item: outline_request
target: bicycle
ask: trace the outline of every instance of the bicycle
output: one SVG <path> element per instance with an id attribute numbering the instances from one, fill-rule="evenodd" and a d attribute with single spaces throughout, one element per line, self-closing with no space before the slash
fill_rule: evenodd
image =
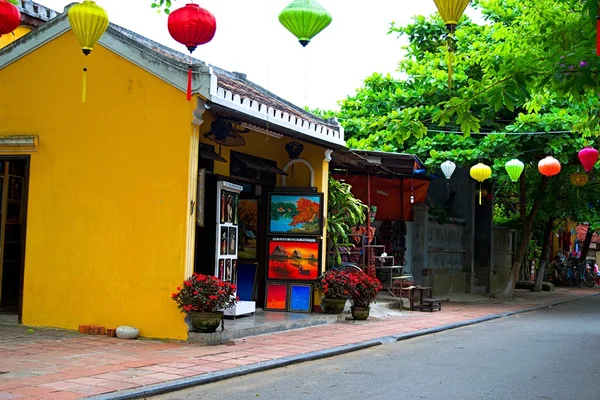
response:
<path id="1" fill-rule="evenodd" d="M 588 261 L 582 262 L 577 261 L 574 267 L 575 277 L 575 281 L 577 286 L 581 288 L 584 284 L 590 288 L 595 286 L 595 280 L 593 275 L 591 271 L 591 267 Z"/>

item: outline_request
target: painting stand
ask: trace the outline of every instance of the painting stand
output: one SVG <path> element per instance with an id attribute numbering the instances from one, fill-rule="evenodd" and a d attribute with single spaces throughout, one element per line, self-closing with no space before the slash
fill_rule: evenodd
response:
<path id="1" fill-rule="evenodd" d="M 217 202 L 216 213 L 217 217 L 216 230 L 217 244 L 215 247 L 216 254 L 215 259 L 214 276 L 237 285 L 238 251 L 238 213 L 237 206 L 239 202 L 239 194 L 243 191 L 243 187 L 226 181 L 219 181 L 217 184 Z M 255 301 L 240 301 L 234 306 L 223 311 L 225 316 L 234 317 L 245 315 L 254 314 L 255 310 Z"/>

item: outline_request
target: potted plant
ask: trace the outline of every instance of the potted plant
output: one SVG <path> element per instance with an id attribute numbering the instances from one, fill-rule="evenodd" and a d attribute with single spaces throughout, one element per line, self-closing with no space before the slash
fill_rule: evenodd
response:
<path id="1" fill-rule="evenodd" d="M 351 240 L 348 236 L 352 227 L 361 224 L 365 221 L 366 217 L 367 206 L 363 204 L 361 200 L 355 198 L 352 193 L 352 186 L 342 181 L 329 177 L 328 196 L 327 227 L 328 254 L 327 255 L 327 265 L 332 266 L 340 265 L 342 261 L 339 248 L 352 246 Z"/>
<path id="2" fill-rule="evenodd" d="M 353 318 L 356 320 L 365 320 L 369 317 L 370 309 L 370 305 L 382 288 L 382 286 L 379 280 L 364 273 L 358 274 L 350 274 L 353 289 L 351 294 L 352 304 L 351 310 Z"/>
<path id="3" fill-rule="evenodd" d="M 172 294 L 172 298 L 176 303 L 181 312 L 189 314 L 191 318 L 193 328 L 198 332 L 215 332 L 223 318 L 223 310 L 233 306 L 237 301 L 235 295 L 236 287 L 235 285 L 212 276 L 205 275 L 194 273 L 190 278 L 184 281 L 182 286 L 177 288 L 176 292 Z"/>
<path id="4" fill-rule="evenodd" d="M 343 312 L 347 299 L 350 298 L 353 288 L 350 277 L 350 273 L 342 271 L 327 271 L 319 277 L 316 286 L 324 295 L 321 304 L 324 313 L 329 314 L 339 314 Z"/>

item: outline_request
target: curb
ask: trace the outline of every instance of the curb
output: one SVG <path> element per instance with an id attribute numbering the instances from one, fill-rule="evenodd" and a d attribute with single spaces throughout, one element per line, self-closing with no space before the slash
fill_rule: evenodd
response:
<path id="1" fill-rule="evenodd" d="M 332 357 L 349 353 L 388 343 L 393 343 L 418 337 L 477 324 L 489 321 L 552 307 L 588 298 L 600 296 L 600 292 L 580 297 L 514 311 L 480 317 L 473 319 L 396 335 L 391 335 L 357 343 L 268 361 L 260 362 L 252 365 L 236 367 L 221 371 L 213 372 L 194 377 L 180 379 L 154 385 L 88 397 L 91 400 L 130 400 L 159 395 L 234 378 L 300 363 Z"/>

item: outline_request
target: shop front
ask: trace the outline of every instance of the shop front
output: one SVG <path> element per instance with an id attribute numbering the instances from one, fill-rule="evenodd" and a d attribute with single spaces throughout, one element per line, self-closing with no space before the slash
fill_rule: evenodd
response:
<path id="1" fill-rule="evenodd" d="M 315 292 L 314 283 L 325 267 L 324 249 L 326 237 L 325 221 L 330 149 L 339 145 L 316 140 L 299 129 L 294 130 L 269 122 L 246 116 L 242 110 L 206 103 L 199 132 L 198 171 L 194 272 L 213 275 L 236 284 L 240 301 L 235 307 L 225 312 L 226 316 L 235 317 L 253 314 L 257 309 L 286 312 L 312 312 L 319 307 L 320 301 Z M 312 119 L 311 125 L 318 123 L 329 124 L 328 130 L 337 127 L 281 101 L 279 115 L 289 121 L 290 117 Z M 218 78 L 223 77 L 229 85 L 251 85 L 246 79 L 236 80 L 220 71 Z"/>

